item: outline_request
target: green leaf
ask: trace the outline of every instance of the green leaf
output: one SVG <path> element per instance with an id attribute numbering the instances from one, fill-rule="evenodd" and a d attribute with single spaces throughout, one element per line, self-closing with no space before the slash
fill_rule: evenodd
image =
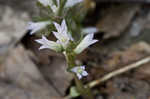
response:
<path id="1" fill-rule="evenodd" d="M 80 93 L 78 92 L 76 87 L 74 86 L 70 88 L 70 94 L 69 95 L 73 98 L 80 96 Z"/>

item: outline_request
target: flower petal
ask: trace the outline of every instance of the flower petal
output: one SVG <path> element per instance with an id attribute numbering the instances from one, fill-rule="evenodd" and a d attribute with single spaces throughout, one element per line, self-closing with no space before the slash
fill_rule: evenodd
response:
<path id="1" fill-rule="evenodd" d="M 60 6 L 60 0 L 56 0 L 57 4 L 57 6 Z"/>
<path id="2" fill-rule="evenodd" d="M 58 7 L 56 5 L 52 5 L 51 8 L 53 12 L 53 13 L 57 13 Z"/>
<path id="3" fill-rule="evenodd" d="M 53 33 L 55 37 L 59 40 L 60 38 L 60 36 L 58 32 L 53 31 L 52 33 Z"/>
<path id="4" fill-rule="evenodd" d="M 80 79 L 82 78 L 82 75 L 78 73 L 76 74 L 79 80 Z"/>
<path id="5" fill-rule="evenodd" d="M 80 66 L 81 69 L 85 70 L 85 66 Z"/>
<path id="6" fill-rule="evenodd" d="M 86 28 L 85 28 L 81 31 L 85 34 L 94 33 L 98 32 L 98 29 L 95 27 L 88 27 Z"/>
<path id="7" fill-rule="evenodd" d="M 57 30 L 57 32 L 52 31 L 54 32 L 53 33 L 55 36 L 60 42 L 64 48 L 65 49 L 66 49 L 70 39 L 71 40 L 72 40 L 71 36 L 68 34 L 67 27 L 65 20 L 63 20 L 60 26 L 58 23 L 54 22 L 54 24 Z"/>
<path id="8" fill-rule="evenodd" d="M 80 3 L 84 1 L 82 0 L 67 0 L 66 5 L 65 3 L 65 7 L 71 7 L 77 4 L 78 3 Z"/>
<path id="9" fill-rule="evenodd" d="M 82 74 L 82 76 L 87 76 L 89 74 L 85 71 L 83 71 Z"/>
<path id="10" fill-rule="evenodd" d="M 77 73 L 77 71 L 79 67 L 75 67 L 71 69 L 72 72 Z"/>
<path id="11" fill-rule="evenodd" d="M 94 33 L 91 33 L 86 36 L 84 38 L 80 43 L 75 49 L 74 52 L 77 54 L 81 53 L 81 52 L 89 46 L 97 42 L 97 41 L 99 41 L 94 39 L 93 41 Z"/>
<path id="12" fill-rule="evenodd" d="M 45 21 L 41 22 L 29 22 L 27 28 L 29 30 L 31 30 L 30 34 L 32 35 L 33 34 L 40 30 L 44 29 L 47 25 L 51 24 L 51 22 L 49 21 Z"/>
<path id="13" fill-rule="evenodd" d="M 90 44 L 91 45 L 99 41 L 97 40 L 92 40 Z"/>
<path id="14" fill-rule="evenodd" d="M 38 0 L 39 2 L 45 6 L 48 6 L 49 4 L 49 6 L 53 5 L 53 4 L 52 0 Z"/>
<path id="15" fill-rule="evenodd" d="M 52 41 L 48 40 L 45 36 L 42 36 L 42 39 L 34 40 L 37 42 L 41 44 L 42 46 L 38 49 L 41 49 L 39 50 L 47 48 L 57 51 L 61 51 L 61 45 L 59 43 Z"/>
<path id="16" fill-rule="evenodd" d="M 58 32 L 61 32 L 61 27 L 58 23 L 54 22 L 53 24 L 54 24 Z"/>
<path id="17" fill-rule="evenodd" d="M 64 19 L 61 24 L 62 31 L 64 31 L 64 33 L 68 34 L 67 33 L 67 28 L 66 21 Z"/>

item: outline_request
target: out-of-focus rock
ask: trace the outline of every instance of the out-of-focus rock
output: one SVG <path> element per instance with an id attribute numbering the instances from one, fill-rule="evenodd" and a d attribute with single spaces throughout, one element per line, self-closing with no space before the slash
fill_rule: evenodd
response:
<path id="1" fill-rule="evenodd" d="M 145 24 L 147 20 L 146 21 L 144 17 L 140 17 L 138 18 L 133 22 L 131 27 L 129 31 L 131 35 L 131 36 L 135 37 L 139 35 L 140 34 L 142 29 L 143 29 Z"/>
<path id="2" fill-rule="evenodd" d="M 148 83 L 144 81 L 132 78 L 122 77 L 118 77 L 114 79 L 113 80 L 112 82 L 108 82 L 105 89 L 107 94 L 108 91 L 109 94 L 108 99 L 135 99 L 133 98 L 138 99 L 148 99 L 149 95 L 149 92 L 150 88 Z"/>
<path id="3" fill-rule="evenodd" d="M 28 40 L 23 40 L 24 43 L 27 43 L 27 48 L 29 48 L 33 51 L 36 56 L 38 60 L 39 68 L 41 72 L 46 79 L 50 84 L 54 86 L 61 95 L 65 95 L 66 90 L 67 90 L 70 85 L 72 79 L 73 79 L 71 75 L 66 71 L 67 67 L 67 64 L 65 58 L 63 54 L 57 53 L 49 49 L 39 50 L 40 44 L 36 43 L 34 40 L 39 38 L 31 37 L 29 37 Z M 49 38 L 49 39 L 53 39 L 50 35 Z"/>
<path id="4" fill-rule="evenodd" d="M 123 51 L 116 51 L 110 54 L 102 66 L 103 67 L 107 70 L 110 71 L 120 68 L 122 66 L 124 66 L 128 64 L 132 63 L 141 59 L 149 55 L 150 55 L 150 45 L 145 42 L 140 42 L 136 44 L 134 44 L 130 47 L 127 49 Z"/>
<path id="5" fill-rule="evenodd" d="M 44 97 L 39 97 L 40 95 L 38 97 L 37 93 L 30 90 L 27 90 L 19 87 L 12 83 L 7 83 L 3 81 L 0 81 L 0 99 L 59 99 L 63 99 L 64 98 L 57 97 L 53 96 L 55 97 L 50 96 L 52 97 L 48 97 L 46 98 L 46 96 Z"/>
<path id="6" fill-rule="evenodd" d="M 23 12 L 16 11 L 11 8 L 7 6 L 0 6 L 3 13 L 2 13 L 0 25 L 0 33 L 6 33 L 4 34 L 11 38 L 14 38 L 14 40 L 19 39 L 25 34 L 27 28 L 26 28 L 28 20 L 29 22 L 29 17 L 27 13 Z"/>
<path id="7" fill-rule="evenodd" d="M 12 9 L 18 12 L 18 11 L 21 12 L 27 12 L 31 14 L 29 15 L 33 15 L 37 14 L 38 10 L 36 4 L 37 0 L 0 0 L 0 5 L 4 6 L 8 6 L 12 8 L 10 9 Z"/>
<path id="8" fill-rule="evenodd" d="M 97 22 L 97 27 L 102 31 L 105 33 L 104 36 L 104 38 L 108 38 L 113 37 L 120 36 L 123 31 L 127 28 L 131 21 L 134 16 L 138 10 L 139 10 L 140 6 L 136 4 L 135 5 L 129 4 L 120 4 L 122 5 L 113 6 L 107 9 L 104 9 L 104 13 L 102 17 L 98 23 Z"/>
<path id="9" fill-rule="evenodd" d="M 0 67 L 0 76 L 1 78 L 6 80 L 17 85 L 19 87 L 23 88 L 25 90 L 30 90 L 28 91 L 35 93 L 33 94 L 36 99 L 54 99 L 51 97 L 55 96 L 59 96 L 59 95 L 53 87 L 46 82 L 41 74 L 34 63 L 33 63 L 28 55 L 28 51 L 27 51 L 20 45 L 17 46 L 17 47 L 11 50 L 11 52 L 5 61 Z"/>
<path id="10" fill-rule="evenodd" d="M 47 65 L 41 67 L 41 70 L 43 74 L 53 86 L 57 87 L 57 90 L 61 95 L 65 95 L 66 90 L 67 90 L 70 85 L 71 81 L 73 78 L 66 70 L 67 70 L 67 65 L 64 58 L 57 57 L 53 57 L 53 60 L 52 58 L 51 64 Z"/>
<path id="11" fill-rule="evenodd" d="M 141 9 L 140 10 L 134 19 L 133 19 L 131 24 L 129 28 L 129 31 L 127 31 L 130 35 L 134 37 L 138 37 L 139 35 L 143 33 L 142 29 L 143 31 L 146 27 L 147 29 L 150 23 L 150 11 L 149 6 L 145 6 Z"/>
<path id="12" fill-rule="evenodd" d="M 20 88 L 13 84 L 9 84 L 11 83 L 7 84 L 3 82 L 0 82 L 0 99 L 34 99 L 32 97 L 32 93 L 26 90 L 24 90 Z"/>
<path id="13" fill-rule="evenodd" d="M 7 6 L 4 6 L 0 5 L 0 32 L 0 57 L 1 55 L 0 59 L 7 55 L 9 50 L 15 45 L 17 41 L 18 41 L 25 35 L 26 31 L 27 22 L 29 21 L 29 17 L 27 13 L 22 11 L 23 12 L 16 11 L 11 8 Z"/>

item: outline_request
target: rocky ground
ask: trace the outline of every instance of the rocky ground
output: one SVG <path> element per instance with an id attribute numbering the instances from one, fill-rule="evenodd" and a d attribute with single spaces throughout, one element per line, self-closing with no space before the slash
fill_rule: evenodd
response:
<path id="1" fill-rule="evenodd" d="M 68 93 L 68 89 L 73 85 L 74 85 L 72 76 L 66 72 L 66 63 L 63 55 L 58 54 L 49 50 L 45 50 L 41 51 L 38 50 L 39 45 L 33 41 L 38 37 L 28 35 L 30 34 L 26 31 L 27 22 L 32 20 L 32 17 L 38 14 L 38 10 L 36 8 L 35 0 L 0 0 L 0 99 L 63 99 Z M 103 76 L 108 73 L 124 67 L 129 64 L 133 63 L 142 59 L 150 55 L 150 9 L 149 4 L 143 4 L 139 3 L 135 4 L 125 3 L 103 3 L 96 0 L 97 4 L 96 8 L 88 14 L 84 22 L 85 26 L 90 25 L 97 26 L 100 30 L 100 32 L 96 34 L 95 38 L 99 39 L 99 42 L 90 48 L 86 50 L 83 54 L 79 56 L 78 62 L 82 62 L 88 66 L 89 76 L 82 80 L 86 83 L 90 82 Z M 150 63 L 148 63 L 138 68 L 137 68 L 110 79 L 104 83 L 98 85 L 93 88 L 93 91 L 96 95 L 95 99 L 150 99 L 150 79 L 149 81 L 150 73 Z M 76 98 L 81 99 L 81 97 Z"/>

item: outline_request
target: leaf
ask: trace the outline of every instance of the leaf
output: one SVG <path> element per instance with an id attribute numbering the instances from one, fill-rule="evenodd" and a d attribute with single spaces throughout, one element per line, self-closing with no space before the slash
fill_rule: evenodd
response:
<path id="1" fill-rule="evenodd" d="M 79 94 L 75 86 L 74 86 L 70 88 L 70 92 L 69 95 L 73 98 L 80 96 L 80 92 Z"/>

